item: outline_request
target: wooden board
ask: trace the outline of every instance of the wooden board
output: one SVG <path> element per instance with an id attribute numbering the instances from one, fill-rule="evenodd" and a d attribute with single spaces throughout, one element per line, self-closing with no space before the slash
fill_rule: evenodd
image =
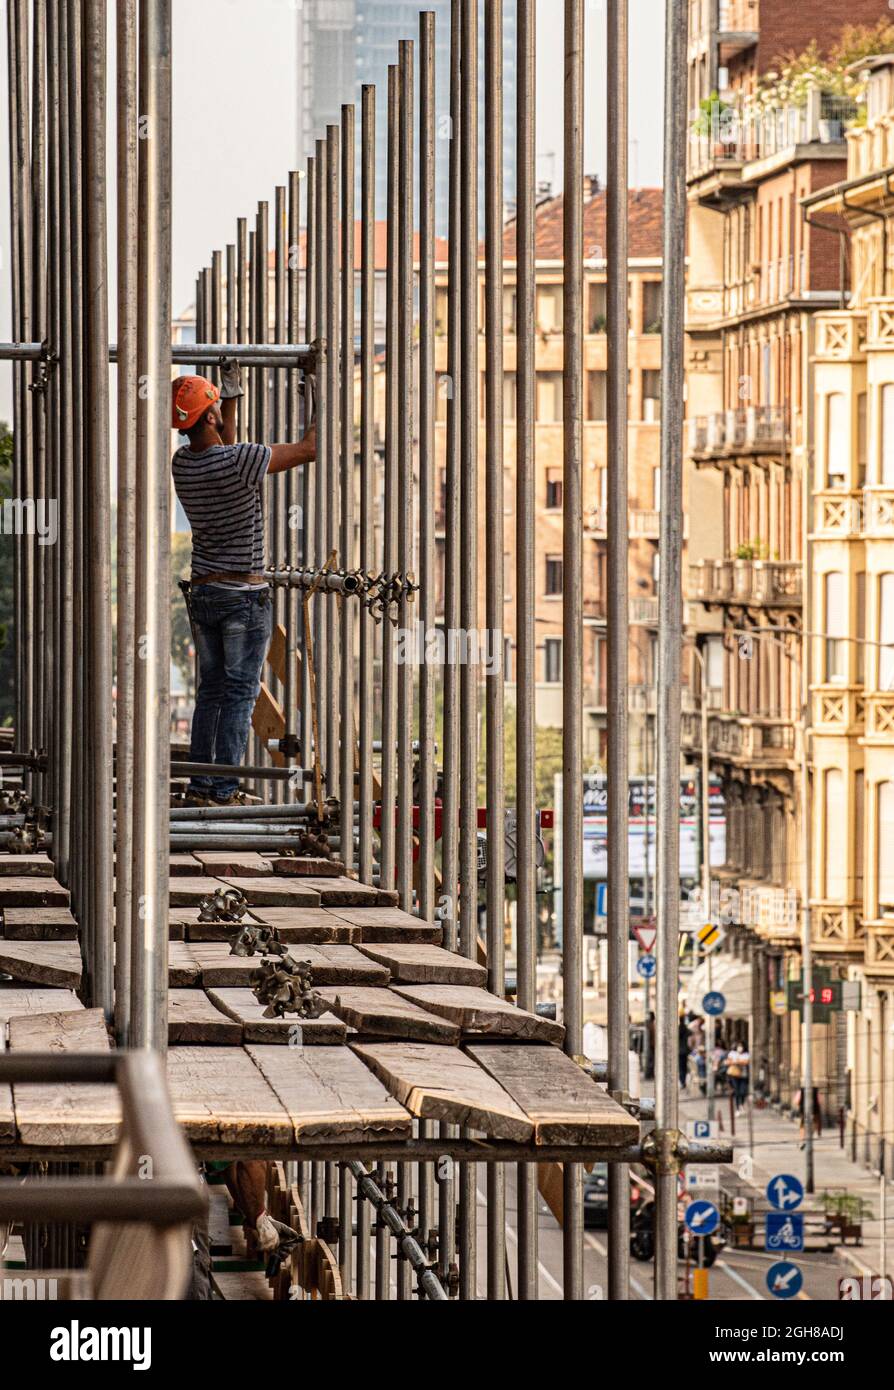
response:
<path id="1" fill-rule="evenodd" d="M 334 1014 L 356 1029 L 358 1033 L 385 1037 L 458 1044 L 460 1035 L 458 1026 L 423 1010 L 401 997 L 392 990 L 375 987 L 350 987 L 339 986 L 323 988 L 319 991 Z"/>
<path id="2" fill-rule="evenodd" d="M 517 1142 L 531 1141 L 534 1125 L 501 1086 L 462 1049 L 425 1043 L 353 1044 L 353 1049 L 390 1091 L 415 1117 L 469 1126 L 491 1137 Z"/>
<path id="3" fill-rule="evenodd" d="M 340 906 L 330 910 L 342 920 L 357 926 L 360 930 L 363 941 L 386 943 L 403 941 L 440 945 L 443 938 L 441 923 L 427 923 L 395 907 L 383 907 L 379 906 L 356 908 Z"/>
<path id="4" fill-rule="evenodd" d="M 265 1006 L 258 1002 L 250 989 L 236 988 L 208 989 L 208 997 L 218 1009 L 241 1025 L 244 1043 L 295 1044 L 300 1039 L 301 1046 L 343 1043 L 348 1032 L 345 1024 L 333 1014 L 328 1012 L 315 1019 L 300 1019 L 294 1016 L 268 1019 L 264 1017 Z"/>
<path id="5" fill-rule="evenodd" d="M 221 881 L 210 877 L 198 875 L 194 877 L 186 876 L 171 879 L 169 887 L 169 902 L 171 908 L 197 906 L 203 898 L 210 896 L 219 888 L 224 886 Z"/>
<path id="6" fill-rule="evenodd" d="M 475 962 L 435 945 L 397 943 L 380 945 L 364 943 L 359 948 L 363 954 L 389 968 L 392 983 L 420 984 L 425 983 L 482 986 L 486 984 L 487 970 Z"/>
<path id="7" fill-rule="evenodd" d="M 68 907 L 21 908 L 9 907 L 3 911 L 3 936 L 9 940 L 78 940 L 78 927 L 75 919 Z"/>
<path id="8" fill-rule="evenodd" d="M 0 940 L 0 973 L 5 972 L 20 982 L 44 985 L 53 985 L 77 990 L 81 984 L 82 966 L 80 950 L 75 942 L 42 942 Z"/>
<path id="9" fill-rule="evenodd" d="M 169 945 L 169 988 L 187 988 L 198 984 L 200 976 L 199 966 L 192 955 L 189 944 L 178 941 L 172 941 Z"/>
<path id="10" fill-rule="evenodd" d="M 296 907 L 300 906 L 315 907 L 320 906 L 320 895 L 312 887 L 308 887 L 306 881 L 272 875 L 261 879 L 227 875 L 222 881 L 228 886 L 234 887 L 243 893 L 248 903 L 252 905 L 267 906 Z"/>
<path id="11" fill-rule="evenodd" d="M 57 1084 L 17 1085 L 13 1087 L 18 1140 L 21 1144 L 45 1147 L 83 1147 L 115 1144 L 120 1128 L 120 1104 L 115 1086 L 108 1084 Z M 9 1019 L 9 1047 L 12 1052 L 107 1052 L 110 1046 L 102 1009 L 72 1010 L 36 1015 L 20 1015 Z"/>
<path id="12" fill-rule="evenodd" d="M 0 1039 L 2 1039 L 6 1022 L 12 1017 L 83 1010 L 84 1006 L 73 991 L 59 988 L 11 988 L 0 988 Z"/>
<path id="13" fill-rule="evenodd" d="M 301 877 L 300 882 L 304 887 L 312 889 L 318 893 L 321 905 L 334 907 L 345 906 L 374 906 L 378 904 L 379 890 L 361 883 L 346 876 L 332 877 Z"/>
<path id="14" fill-rule="evenodd" d="M 296 959 L 310 962 L 314 985 L 367 984 L 388 984 L 388 970 L 363 956 L 351 945 L 301 945 L 296 947 L 293 953 Z M 201 971 L 201 979 L 204 987 L 244 987 L 250 984 L 253 972 L 260 967 L 263 956 L 241 957 L 231 955 L 227 943 L 195 942 L 189 948 Z"/>
<path id="15" fill-rule="evenodd" d="M 326 909 L 297 907 L 256 907 L 242 920 L 276 928 L 282 942 L 303 942 L 321 944 L 351 944 L 359 941 L 361 936 L 360 928 L 348 924 Z M 202 939 L 193 931 L 203 931 L 208 924 L 197 924 L 196 929 L 190 928 L 190 939 Z M 208 936 L 203 939 L 215 939 Z"/>
<path id="16" fill-rule="evenodd" d="M 194 1143 L 218 1143 L 235 1146 L 268 1145 L 286 1145 L 291 1142 L 293 1129 L 285 1110 L 243 1048 L 179 1046 L 168 1051 L 168 1080 L 175 1116 L 184 1127 L 187 1138 Z"/>
<path id="17" fill-rule="evenodd" d="M 55 906 L 64 907 L 69 905 L 70 893 L 49 875 L 28 877 L 21 874 L 0 877 L 0 907 L 36 907 Z"/>
<path id="18" fill-rule="evenodd" d="M 259 877 L 273 874 L 273 868 L 270 860 L 257 853 L 246 851 L 195 851 L 194 858 L 202 867 L 203 872 L 207 875 L 222 877 Z M 220 824 L 225 831 L 225 822 Z"/>
<path id="19" fill-rule="evenodd" d="M 21 855 L 4 852 L 0 854 L 0 877 L 26 877 L 40 876 L 53 878 L 54 874 L 54 866 L 49 856 L 41 853 Z"/>
<path id="20" fill-rule="evenodd" d="M 574 1144 L 635 1143 L 639 1137 L 639 1123 L 577 1066 L 573 1060 L 557 1048 L 544 1045 L 478 1043 L 467 1045 L 466 1050 L 512 1097 L 534 1124 L 537 1144 Z"/>
<path id="21" fill-rule="evenodd" d="M 424 1008 L 448 1018 L 460 1025 L 463 1035 L 482 1034 L 497 1037 L 511 1037 L 526 1041 L 536 1041 L 560 1044 L 564 1038 L 564 1027 L 552 1021 L 522 1010 L 483 989 L 463 986 L 422 985 L 414 986 L 395 986 L 405 997 Z"/>
<path id="22" fill-rule="evenodd" d="M 171 853 L 169 860 L 170 866 L 169 870 L 170 876 L 183 877 L 195 876 L 201 871 L 195 857 L 189 853 Z M 176 830 L 176 823 L 172 823 L 172 830 Z"/>
<path id="23" fill-rule="evenodd" d="M 252 1046 L 245 1050 L 288 1112 L 297 1142 L 306 1143 L 327 1139 L 347 1143 L 358 1143 L 388 1138 L 410 1137 L 411 1118 L 348 1047 L 296 1048 Z"/>
<path id="24" fill-rule="evenodd" d="M 252 715 L 252 729 L 266 749 L 272 741 L 280 741 L 286 733 L 286 722 L 282 708 L 276 700 L 268 686 L 262 680 Z M 275 767 L 285 767 L 285 756 L 276 749 L 269 754 Z"/>
<path id="25" fill-rule="evenodd" d="M 170 989 L 168 997 L 168 1039 L 170 1044 L 197 1044 L 239 1045 L 242 1040 L 242 1029 L 240 1024 L 220 1011 L 201 989 Z"/>
<path id="26" fill-rule="evenodd" d="M 345 875 L 345 864 L 341 861 L 303 855 L 297 856 L 275 856 L 270 861 L 275 873 L 287 876 L 336 878 Z"/>

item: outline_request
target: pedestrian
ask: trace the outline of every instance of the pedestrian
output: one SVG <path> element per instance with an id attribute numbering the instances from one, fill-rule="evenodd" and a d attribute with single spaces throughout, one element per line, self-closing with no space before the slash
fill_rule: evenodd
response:
<path id="1" fill-rule="evenodd" d="M 266 574 L 263 484 L 267 477 L 315 460 L 315 428 L 312 424 L 300 444 L 236 443 L 236 401 L 243 393 L 239 364 L 228 359 L 221 368 L 221 389 L 204 377 L 184 376 L 172 382 L 172 427 L 187 436 L 189 442 L 173 455 L 173 483 L 192 530 L 192 569 L 190 585 L 184 587 L 198 660 L 198 687 L 192 725 L 190 760 L 197 763 L 239 766 L 243 761 L 272 631 L 272 607 Z M 241 801 L 237 776 L 194 775 L 185 798 L 190 805 L 232 805 Z"/>
<path id="2" fill-rule="evenodd" d="M 740 1040 L 726 1057 L 726 1072 L 732 1087 L 736 1108 L 740 1109 L 744 1105 L 748 1091 L 748 1074 L 750 1062 L 750 1055 Z"/>
<path id="3" fill-rule="evenodd" d="M 689 1033 L 689 1026 L 685 1016 L 682 1011 L 679 1018 L 678 1033 L 678 1050 L 679 1084 L 681 1089 L 685 1089 L 687 1082 L 690 1046 Z"/>
<path id="4" fill-rule="evenodd" d="M 806 1142 L 806 1125 L 804 1099 L 804 1089 L 798 1089 L 795 1098 L 795 1106 L 799 1119 L 799 1148 L 804 1149 Z M 820 1137 L 822 1133 L 822 1117 L 819 1088 L 813 1085 L 812 1092 L 812 1119 L 815 1136 Z"/>

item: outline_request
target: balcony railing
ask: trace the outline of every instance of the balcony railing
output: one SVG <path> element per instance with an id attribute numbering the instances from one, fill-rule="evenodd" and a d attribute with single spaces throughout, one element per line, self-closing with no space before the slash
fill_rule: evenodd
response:
<path id="1" fill-rule="evenodd" d="M 719 715 L 711 714 L 708 723 L 708 751 L 714 756 L 754 765 L 776 765 L 790 762 L 795 754 L 795 728 L 790 720 L 778 717 L 743 715 L 730 712 Z M 691 750 L 702 750 L 701 715 L 693 713 L 683 715 L 682 739 L 684 746 Z"/>
<path id="2" fill-rule="evenodd" d="M 789 425 L 786 407 L 763 405 L 731 410 L 691 418 L 688 423 L 690 452 L 694 455 L 729 455 L 770 452 L 775 454 L 786 448 L 789 437 Z"/>
<path id="3" fill-rule="evenodd" d="M 706 560 L 690 566 L 689 600 L 708 604 L 781 605 L 801 603 L 803 574 L 800 563 L 741 560 Z"/>
<path id="4" fill-rule="evenodd" d="M 869 487 L 864 491 L 864 534 L 874 539 L 894 539 L 894 487 Z"/>
<path id="5" fill-rule="evenodd" d="M 718 166 L 742 165 L 788 152 L 804 145 L 843 143 L 846 129 L 857 119 L 860 107 L 849 99 L 811 89 L 805 106 L 781 105 L 766 108 L 718 100 L 710 111 L 701 110 L 692 117 L 690 144 L 690 172 L 697 174 Z"/>
<path id="6" fill-rule="evenodd" d="M 861 535 L 864 529 L 864 499 L 862 493 L 834 489 L 814 493 L 814 530 L 817 535 L 842 538 Z"/>
<path id="7" fill-rule="evenodd" d="M 658 605 L 659 601 L 657 596 L 633 597 L 629 603 L 629 620 L 631 624 L 642 626 L 656 626 L 658 622 Z"/>

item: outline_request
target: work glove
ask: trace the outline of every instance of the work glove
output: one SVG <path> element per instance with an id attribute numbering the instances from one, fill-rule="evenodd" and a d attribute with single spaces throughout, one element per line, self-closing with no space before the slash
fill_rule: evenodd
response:
<path id="1" fill-rule="evenodd" d="M 241 370 L 238 360 L 230 358 L 224 358 L 220 367 L 220 378 L 221 400 L 237 398 L 244 395 Z"/>

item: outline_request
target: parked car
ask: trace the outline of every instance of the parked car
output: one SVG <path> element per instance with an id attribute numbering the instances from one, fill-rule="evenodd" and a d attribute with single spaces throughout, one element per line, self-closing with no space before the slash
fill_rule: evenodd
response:
<path id="1" fill-rule="evenodd" d="M 606 1227 L 608 1218 L 608 1177 L 609 1167 L 607 1163 L 600 1162 L 595 1164 L 591 1172 L 584 1175 L 583 1201 L 584 1205 L 584 1228 Z M 630 1197 L 632 1214 L 640 1200 L 640 1187 L 632 1181 Z"/>

